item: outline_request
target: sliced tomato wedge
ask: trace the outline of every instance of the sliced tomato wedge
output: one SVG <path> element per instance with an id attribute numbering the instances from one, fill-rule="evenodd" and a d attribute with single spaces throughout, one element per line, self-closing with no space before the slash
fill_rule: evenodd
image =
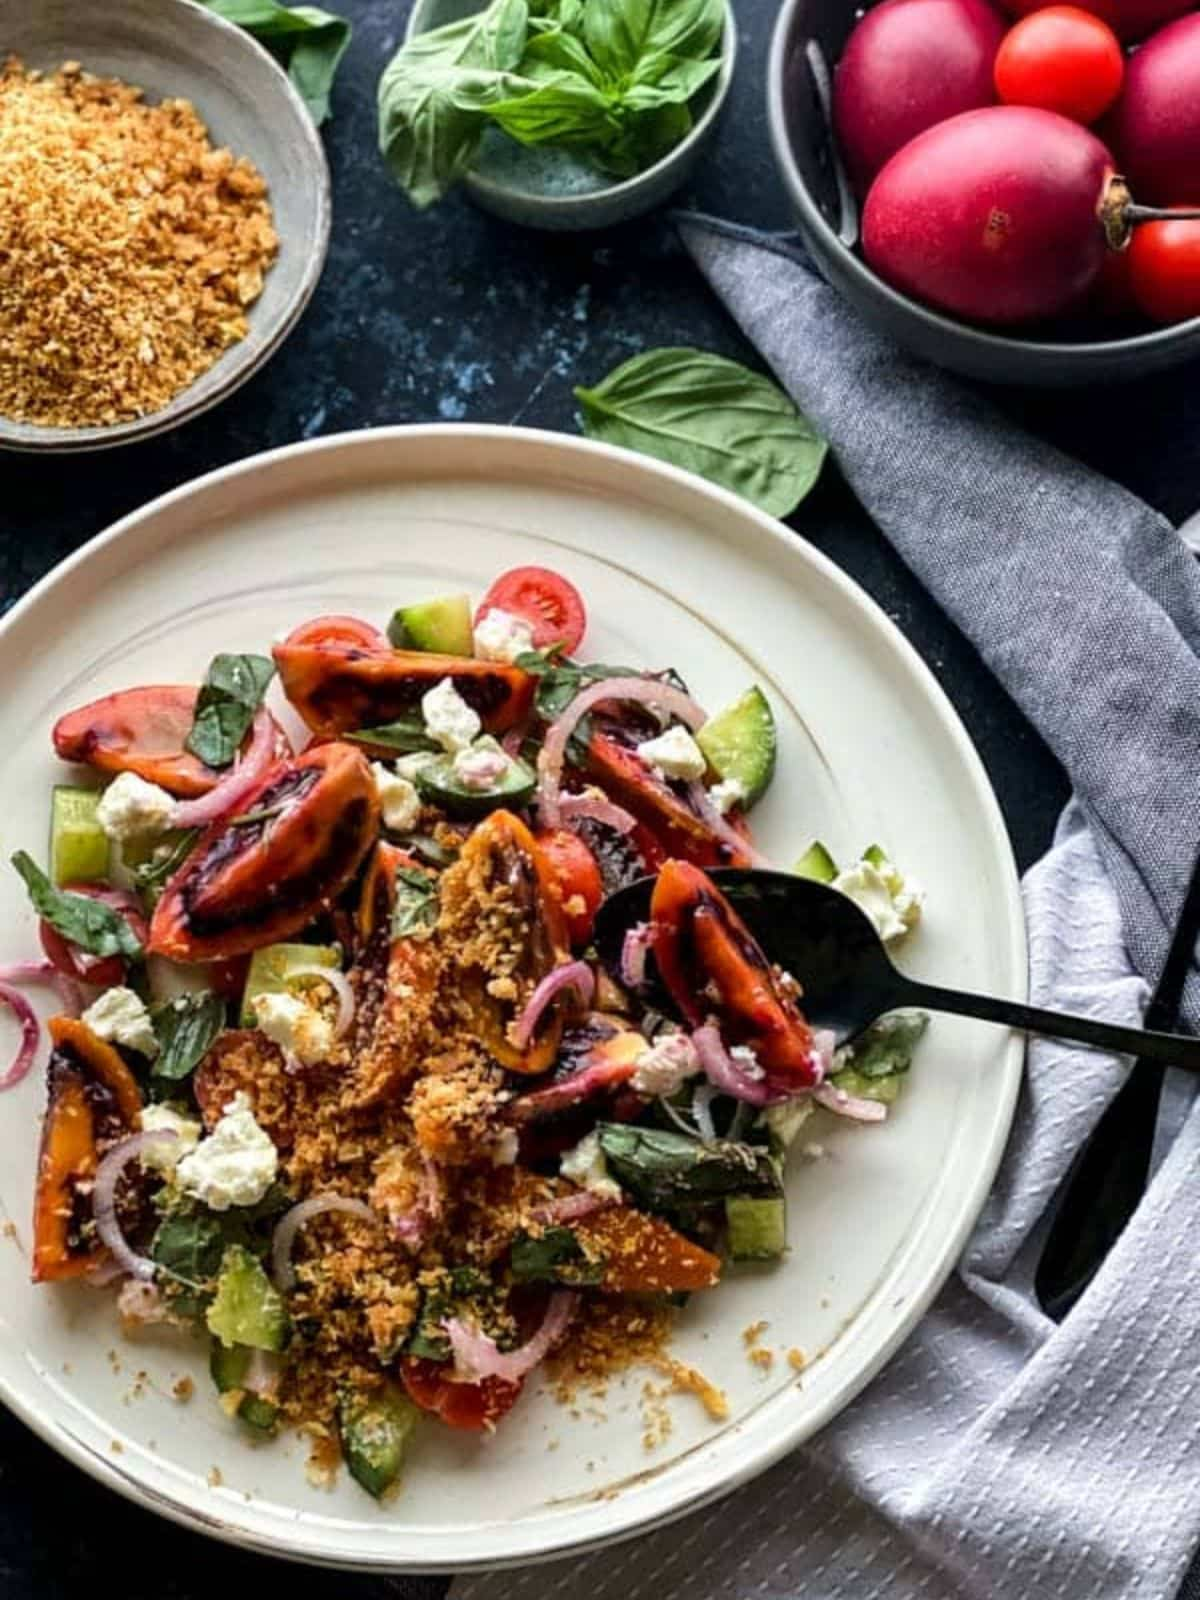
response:
<path id="1" fill-rule="evenodd" d="M 579 836 L 565 828 L 540 831 L 535 837 L 550 871 L 550 876 L 560 895 L 571 945 L 578 947 L 585 945 L 591 936 L 596 913 L 604 897 L 604 886 L 599 866 L 593 853 Z"/>
<path id="2" fill-rule="evenodd" d="M 453 1369 L 449 1364 L 407 1355 L 400 1362 L 400 1375 L 409 1396 L 417 1406 L 433 1414 L 450 1427 L 468 1431 L 490 1430 L 514 1405 L 523 1388 L 523 1382 L 490 1377 L 475 1383 L 455 1383 L 449 1375 Z"/>
<path id="3" fill-rule="evenodd" d="M 556 644 L 564 653 L 571 654 L 578 648 L 585 634 L 587 620 L 585 606 L 577 589 L 561 575 L 540 566 L 526 566 L 512 569 L 495 580 L 479 605 L 474 620 L 477 625 L 488 611 L 498 609 L 523 619 L 532 625 L 534 646 L 542 650 Z"/>
<path id="4" fill-rule="evenodd" d="M 95 957 L 68 940 L 46 921 L 39 922 L 39 938 L 45 955 L 59 972 L 70 978 L 103 988 L 113 987 L 122 983 L 127 967 L 122 956 Z M 64 891 L 99 900 L 114 907 L 125 919 L 140 943 L 145 944 L 149 935 L 148 924 L 132 897 L 119 890 L 113 890 L 102 884 L 88 883 L 70 883 L 64 886 Z"/>
<path id="5" fill-rule="evenodd" d="M 356 617 L 341 614 L 321 615 L 300 625 L 289 633 L 285 642 L 289 646 L 312 646 L 332 643 L 369 649 L 390 648 L 389 642 L 383 633 L 372 625 Z"/>
<path id="6" fill-rule="evenodd" d="M 151 685 L 114 693 L 69 712 L 57 721 L 52 734 L 56 754 L 65 761 L 84 763 L 109 774 L 130 771 L 182 798 L 194 798 L 206 794 L 228 774 L 214 770 L 184 748 L 193 724 L 197 685 Z M 278 753 L 291 752 L 282 729 L 276 728 Z"/>

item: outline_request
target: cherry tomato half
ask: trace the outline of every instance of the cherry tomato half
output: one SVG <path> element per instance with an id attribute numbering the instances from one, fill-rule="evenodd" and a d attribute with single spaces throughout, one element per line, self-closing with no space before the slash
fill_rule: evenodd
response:
<path id="1" fill-rule="evenodd" d="M 1117 100 L 1124 78 L 1124 57 L 1119 40 L 1107 23 L 1074 5 L 1052 5 L 1031 14 L 1013 26 L 1001 43 L 994 63 L 994 80 L 1000 101 L 1053 111 L 1085 125 L 1094 122 Z"/>
<path id="2" fill-rule="evenodd" d="M 565 828 L 539 832 L 536 837 L 544 858 L 548 862 L 553 880 L 560 892 L 571 945 L 583 946 L 590 937 L 596 913 L 604 897 L 603 879 L 595 857 L 581 838 Z"/>
<path id="3" fill-rule="evenodd" d="M 58 971 L 70 978 L 103 988 L 113 987 L 123 982 L 126 966 L 124 958 L 118 955 L 98 958 L 90 955 L 68 940 L 44 919 L 39 925 L 39 937 L 45 955 Z M 149 930 L 145 919 L 130 897 L 101 884 L 87 883 L 71 883 L 63 886 L 65 892 L 100 900 L 112 905 L 124 916 L 138 940 L 144 944 L 148 938 Z"/>
<path id="4" fill-rule="evenodd" d="M 1128 252 L 1130 281 L 1134 298 L 1141 310 L 1156 322 L 1173 323 L 1200 316 L 1200 221 L 1179 219 L 1145 223 L 1136 227 Z"/>
<path id="5" fill-rule="evenodd" d="M 569 655 L 578 648 L 586 630 L 586 611 L 580 594 L 568 580 L 548 569 L 536 566 L 514 568 L 497 578 L 485 595 L 475 614 L 476 625 L 491 609 L 499 609 L 524 619 L 532 625 L 534 646 L 542 650 L 556 644 Z"/>
<path id="6" fill-rule="evenodd" d="M 365 621 L 348 615 L 332 614 L 318 617 L 300 625 L 289 634 L 285 642 L 287 646 L 314 646 L 333 643 L 361 647 L 365 649 L 391 648 L 385 635 Z"/>
<path id="7" fill-rule="evenodd" d="M 458 1383 L 450 1380 L 450 1365 L 407 1355 L 401 1361 L 400 1374 L 409 1396 L 417 1406 L 439 1417 L 441 1421 L 456 1429 L 479 1431 L 492 1428 L 511 1408 L 521 1393 L 523 1384 L 491 1376 L 476 1383 Z"/>

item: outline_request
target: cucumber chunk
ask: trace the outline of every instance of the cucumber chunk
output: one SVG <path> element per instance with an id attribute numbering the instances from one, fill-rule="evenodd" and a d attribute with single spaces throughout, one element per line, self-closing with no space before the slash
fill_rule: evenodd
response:
<path id="1" fill-rule="evenodd" d="M 210 1355 L 210 1373 L 220 1395 L 239 1394 L 235 1415 L 250 1426 L 264 1432 L 274 1431 L 279 1415 L 279 1405 L 268 1396 L 245 1388 L 245 1380 L 250 1367 L 252 1352 L 248 1346 L 238 1345 L 227 1347 L 218 1339 L 213 1340 Z"/>
<path id="2" fill-rule="evenodd" d="M 775 768 L 777 744 L 776 728 L 769 703 L 760 688 L 753 686 L 735 702 L 708 720 L 695 735 L 697 743 L 720 779 L 737 782 L 744 794 L 744 807 L 748 809 L 762 796 L 770 782 Z"/>
<path id="3" fill-rule="evenodd" d="M 342 1449 L 350 1475 L 372 1496 L 379 1499 L 395 1484 L 401 1473 L 407 1442 L 420 1416 L 419 1410 L 395 1384 L 387 1384 L 382 1389 L 366 1394 L 344 1392 L 339 1401 L 338 1420 Z"/>
<path id="4" fill-rule="evenodd" d="M 823 883 L 831 883 L 837 875 L 837 867 L 830 853 L 820 841 L 814 841 L 795 864 L 792 870 L 797 875 Z"/>
<path id="5" fill-rule="evenodd" d="M 97 819 L 100 791 L 58 784 L 52 790 L 50 848 L 50 875 L 56 886 L 72 882 L 90 882 L 105 879 L 109 868 L 110 843 Z"/>
<path id="6" fill-rule="evenodd" d="M 240 1026 L 254 1027 L 258 1024 L 253 1002 L 259 995 L 290 992 L 290 976 L 296 968 L 313 965 L 340 968 L 340 952 L 333 946 L 282 943 L 265 947 L 254 952 L 247 975 L 240 1012 Z"/>
<path id="7" fill-rule="evenodd" d="M 517 809 L 529 803 L 536 789 L 536 774 L 526 763 L 518 758 L 508 758 L 508 764 L 501 776 L 486 791 L 467 787 L 455 773 L 453 756 L 445 755 L 431 760 L 414 773 L 414 781 L 423 800 L 442 809 L 452 816 L 465 819 L 477 818 L 498 807 Z M 472 748 L 501 749 L 497 742 L 484 735 Z"/>
<path id="8" fill-rule="evenodd" d="M 750 1195 L 731 1195 L 724 1198 L 729 1252 L 732 1260 L 776 1260 L 782 1255 L 786 1247 L 786 1206 L 782 1197 L 762 1197 Z"/>
<path id="9" fill-rule="evenodd" d="M 829 1081 L 833 1087 L 855 1097 L 879 1102 L 888 1105 L 893 1104 L 899 1096 L 905 1075 L 899 1072 L 880 1076 L 867 1076 L 851 1068 L 845 1068 L 830 1077 Z"/>
<path id="10" fill-rule="evenodd" d="M 397 649 L 407 649 L 470 658 L 474 652 L 471 605 L 468 596 L 459 594 L 434 599 L 398 609 L 394 614 L 387 628 L 388 639 Z"/>
<path id="11" fill-rule="evenodd" d="M 224 1253 L 215 1296 L 206 1313 L 208 1330 L 226 1346 L 246 1345 L 254 1349 L 278 1352 L 285 1348 L 290 1330 L 290 1322 L 282 1297 L 255 1256 L 241 1245 L 229 1245 Z"/>

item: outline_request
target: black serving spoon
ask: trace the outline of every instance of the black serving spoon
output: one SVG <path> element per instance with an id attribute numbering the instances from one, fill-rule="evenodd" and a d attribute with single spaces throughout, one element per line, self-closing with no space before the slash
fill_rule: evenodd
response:
<path id="1" fill-rule="evenodd" d="M 850 898 L 826 885 L 788 873 L 724 867 L 709 874 L 736 909 L 770 960 L 799 980 L 804 1014 L 814 1027 L 831 1030 L 838 1045 L 849 1042 L 883 1014 L 903 1006 L 962 1015 L 1200 1071 L 1200 1039 L 1132 1028 L 930 984 L 909 977 L 894 967 L 871 920 Z M 598 913 L 594 938 L 602 961 L 618 977 L 625 932 L 648 919 L 654 878 L 641 878 L 607 899 Z"/>

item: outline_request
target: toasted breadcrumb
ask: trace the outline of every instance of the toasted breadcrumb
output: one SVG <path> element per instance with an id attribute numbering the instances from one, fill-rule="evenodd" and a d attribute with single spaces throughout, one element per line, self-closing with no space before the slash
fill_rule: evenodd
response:
<path id="1" fill-rule="evenodd" d="M 258 298 L 278 246 L 264 180 L 250 163 L 214 146 L 191 103 L 174 98 L 149 106 L 136 86 L 92 76 L 70 61 L 50 76 L 28 70 L 12 56 L 0 72 L 0 385 L 0 413 L 17 420 L 47 425 L 112 424 L 160 409 L 249 331 L 245 308 Z"/>
<path id="2" fill-rule="evenodd" d="M 800 1349 L 793 1347 L 787 1351 L 787 1361 L 794 1371 L 803 1371 L 807 1364 L 807 1360 L 804 1354 Z"/>

